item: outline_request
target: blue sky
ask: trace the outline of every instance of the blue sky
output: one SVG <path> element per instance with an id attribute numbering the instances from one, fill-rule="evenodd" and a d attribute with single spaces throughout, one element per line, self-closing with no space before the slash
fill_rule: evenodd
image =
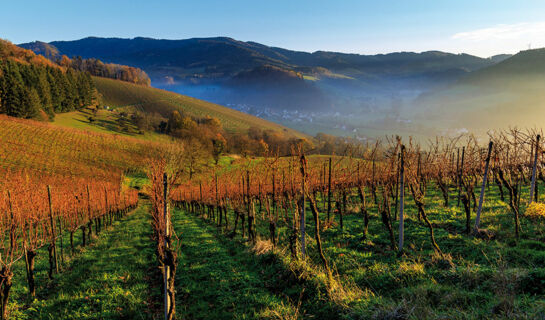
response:
<path id="1" fill-rule="evenodd" d="M 529 47 L 545 47 L 545 1 L 464 0 L 452 1 L 435 0 L 359 1 L 307 1 L 289 0 L 267 1 L 217 0 L 181 1 L 100 0 L 88 1 L 23 1 L 7 0 L 1 5 L 0 24 L 0 37 L 18 43 L 39 40 L 45 41 L 78 39 L 86 36 L 131 37 L 141 36 L 158 38 L 181 39 L 194 37 L 227 36 L 246 41 L 255 41 L 268 45 L 306 51 L 325 50 L 367 54 L 384 53 L 396 51 L 413 51 L 440 50 L 458 53 L 465 52 L 481 56 L 488 56 L 499 53 L 515 53 Z"/>

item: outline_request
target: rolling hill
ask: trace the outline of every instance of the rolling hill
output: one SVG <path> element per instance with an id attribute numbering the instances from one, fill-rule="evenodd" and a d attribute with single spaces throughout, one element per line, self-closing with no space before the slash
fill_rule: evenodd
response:
<path id="1" fill-rule="evenodd" d="M 545 49 L 535 49 L 521 52 L 495 65 L 474 72 L 462 78 L 454 84 L 447 87 L 422 96 L 414 102 L 419 115 L 417 120 L 423 123 L 433 123 L 438 130 L 454 132 L 469 131 L 483 134 L 492 129 L 518 126 L 523 127 L 536 127 L 542 125 L 542 119 L 545 119 Z"/>
<path id="2" fill-rule="evenodd" d="M 149 74 L 154 86 L 234 108 L 284 125 L 311 133 L 320 131 L 340 135 L 378 136 L 378 128 L 402 134 L 422 134 L 480 130 L 482 123 L 504 125 L 512 118 L 511 111 L 516 101 L 525 101 L 524 105 L 539 105 L 540 88 L 539 68 L 533 69 L 533 61 L 539 60 L 538 52 L 509 55 L 498 55 L 488 58 L 434 51 L 418 53 L 406 52 L 372 55 L 350 54 L 324 51 L 304 52 L 268 46 L 255 42 L 245 42 L 225 37 L 166 40 L 143 38 L 126 39 L 89 37 L 80 40 L 22 44 L 22 46 L 42 53 L 75 55 L 139 67 Z M 105 100 L 112 105 L 127 105 L 153 102 L 155 108 L 162 110 L 185 104 L 175 99 L 126 97 L 120 102 L 113 95 Z M 524 73 L 524 78 L 537 77 L 519 89 L 516 72 Z M 243 115 L 235 121 L 225 120 L 229 128 L 240 126 Z M 531 119 L 526 119 L 521 124 L 529 124 Z M 492 118 L 485 115 L 490 112 L 494 113 Z"/>
<path id="3" fill-rule="evenodd" d="M 232 133 L 246 131 L 251 127 L 258 127 L 264 130 L 272 130 L 280 133 L 285 136 L 292 137 L 308 138 L 308 136 L 292 129 L 289 129 L 278 124 L 222 106 L 168 91 L 154 88 L 136 85 L 129 83 L 105 78 L 93 77 L 96 87 L 102 96 L 104 104 L 113 107 L 129 107 L 152 113 L 156 112 L 166 117 L 175 110 L 181 110 L 190 115 L 197 117 L 211 116 L 220 119 L 225 130 Z"/>

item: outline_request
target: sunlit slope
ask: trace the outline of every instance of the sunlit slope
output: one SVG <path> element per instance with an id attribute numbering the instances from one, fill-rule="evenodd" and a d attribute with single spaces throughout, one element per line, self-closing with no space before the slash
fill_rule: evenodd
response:
<path id="1" fill-rule="evenodd" d="M 158 143 L 112 134 L 107 134 L 92 132 L 70 128 L 63 128 L 53 124 L 21 119 L 0 115 L 0 171 L 4 169 L 13 170 L 28 169 L 56 175 L 101 178 L 107 178 L 116 172 L 137 171 L 143 170 L 152 158 L 156 157 L 163 150 L 169 146 L 165 143 Z"/>
<path id="2" fill-rule="evenodd" d="M 475 72 L 450 87 L 437 91 L 420 98 L 415 105 L 418 116 L 417 122 L 432 126 L 439 131 L 456 132 L 468 130 L 482 135 L 491 130 L 509 127 L 543 127 L 545 123 L 545 49 L 536 49 L 522 52 L 496 65 Z"/>
<path id="3" fill-rule="evenodd" d="M 93 77 L 97 88 L 102 95 L 105 104 L 114 107 L 118 107 L 133 106 L 147 112 L 157 112 L 167 117 L 173 110 L 182 110 L 191 115 L 199 117 L 210 116 L 220 119 L 225 129 L 230 132 L 241 132 L 246 130 L 251 127 L 258 127 L 265 130 L 272 130 L 283 133 L 288 136 L 301 137 L 308 137 L 301 133 L 272 122 L 228 108 L 201 100 L 163 90 L 135 85 L 129 83 L 103 78 Z"/>
<path id="4" fill-rule="evenodd" d="M 73 128 L 92 132 L 113 134 L 128 137 L 133 137 L 143 140 L 161 142 L 171 142 L 173 138 L 167 135 L 149 131 L 140 132 L 136 126 L 132 124 L 127 124 L 128 131 L 119 128 L 117 115 L 113 112 L 106 110 L 99 110 L 95 113 L 93 113 L 88 109 L 82 109 L 82 110 L 64 113 L 56 114 L 55 118 L 52 124 L 62 127 Z M 94 118 L 93 122 L 88 121 L 90 116 Z"/>

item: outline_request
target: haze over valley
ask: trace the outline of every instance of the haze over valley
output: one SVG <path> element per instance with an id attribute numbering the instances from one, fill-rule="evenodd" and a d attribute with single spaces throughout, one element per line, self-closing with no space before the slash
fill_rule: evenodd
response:
<path id="1" fill-rule="evenodd" d="M 540 91 L 545 70 L 540 49 L 525 51 L 514 55 L 500 54 L 486 58 L 465 54 L 453 54 L 439 51 L 413 52 L 401 52 L 373 55 L 365 55 L 318 51 L 312 53 L 267 46 L 256 42 L 245 42 L 225 37 L 178 40 L 160 40 L 149 38 L 136 38 L 130 39 L 89 37 L 73 41 L 33 42 L 20 45 L 55 60 L 64 55 L 70 57 L 95 58 L 105 62 L 128 65 L 140 68 L 148 74 L 153 86 L 213 102 L 276 122 L 312 135 L 319 132 L 354 137 L 363 140 L 393 133 L 421 137 L 456 134 L 469 131 L 481 134 L 494 127 L 518 124 L 533 126 L 533 112 L 540 112 Z M 523 113 L 512 112 L 522 101 L 526 101 Z"/>

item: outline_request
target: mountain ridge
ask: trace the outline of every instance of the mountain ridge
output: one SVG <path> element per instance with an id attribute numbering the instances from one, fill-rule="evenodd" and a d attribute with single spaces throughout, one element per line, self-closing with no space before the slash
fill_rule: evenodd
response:
<path id="1" fill-rule="evenodd" d="M 165 66 L 156 61 L 153 63 L 146 61 L 145 57 L 163 58 L 165 65 L 169 64 L 188 69 L 192 67 L 205 64 L 209 66 L 208 73 L 213 77 L 218 75 L 212 71 L 219 69 L 222 76 L 232 76 L 239 72 L 265 64 L 273 65 L 290 69 L 296 66 L 307 67 L 322 67 L 335 70 L 354 68 L 362 75 L 362 68 L 370 68 L 374 66 L 373 72 L 379 72 L 377 65 L 388 68 L 387 74 L 405 74 L 402 69 L 398 70 L 402 64 L 407 63 L 415 64 L 409 71 L 418 68 L 433 71 L 448 69 L 459 67 L 464 67 L 471 71 L 495 63 L 491 59 L 478 57 L 467 54 L 456 54 L 435 50 L 425 51 L 420 53 L 407 51 L 370 55 L 319 50 L 312 52 L 298 51 L 277 47 L 264 45 L 254 41 L 241 41 L 228 37 L 193 38 L 176 40 L 139 37 L 131 38 L 113 38 L 87 37 L 82 39 L 70 41 L 53 41 L 46 44 L 58 50 L 60 54 L 65 54 L 69 56 L 81 56 L 85 58 L 95 58 L 114 63 L 123 63 L 142 68 L 149 73 L 156 75 L 159 67 L 164 71 Z M 210 51 L 217 52 L 225 51 L 228 55 L 214 61 L 217 55 L 211 55 Z M 176 59 L 169 53 L 170 49 L 181 55 L 186 59 Z M 187 77 L 189 74 L 174 72 L 171 76 Z M 21 43 L 22 47 L 31 49 L 34 43 Z M 435 66 L 425 62 L 430 59 L 434 60 Z M 202 53 L 207 54 L 209 59 L 202 60 Z M 179 49 L 190 50 L 193 56 Z M 452 61 L 439 61 L 449 59 Z M 217 67 L 223 65 L 223 69 Z M 239 61 L 248 62 L 243 64 Z"/>

